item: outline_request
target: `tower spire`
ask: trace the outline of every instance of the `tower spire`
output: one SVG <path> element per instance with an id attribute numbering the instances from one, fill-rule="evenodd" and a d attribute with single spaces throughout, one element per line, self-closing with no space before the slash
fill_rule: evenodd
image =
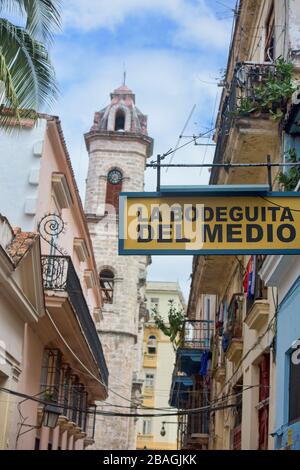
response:
<path id="1" fill-rule="evenodd" d="M 123 86 L 126 86 L 126 76 L 127 78 L 126 66 L 125 61 L 123 64 Z"/>

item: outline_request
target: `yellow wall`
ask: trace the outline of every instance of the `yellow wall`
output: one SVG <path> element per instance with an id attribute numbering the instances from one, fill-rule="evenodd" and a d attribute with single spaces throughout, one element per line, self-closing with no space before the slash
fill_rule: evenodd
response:
<path id="1" fill-rule="evenodd" d="M 169 340 L 161 331 L 157 329 L 151 316 L 153 305 L 150 299 L 159 299 L 158 311 L 167 322 L 169 307 L 169 300 L 174 300 L 177 305 L 184 308 L 184 301 L 178 283 L 149 282 L 146 289 L 147 305 L 150 315 L 150 321 L 145 325 L 144 334 L 144 358 L 143 367 L 144 381 L 147 374 L 154 374 L 155 378 L 153 388 L 145 386 L 145 381 L 143 388 L 143 404 L 147 406 L 158 408 L 169 408 L 168 400 L 170 392 L 172 375 L 175 362 L 175 353 L 172 345 Z M 139 419 L 137 427 L 137 449 L 172 450 L 177 449 L 177 417 L 171 416 L 168 418 L 152 418 L 150 434 L 143 434 L 143 418 Z M 148 339 L 151 334 L 157 337 L 157 350 L 156 354 L 148 354 L 147 347 Z M 160 433 L 163 421 L 166 421 L 165 427 L 166 435 L 162 437 Z M 174 409 L 170 409 L 171 414 L 177 411 Z"/>

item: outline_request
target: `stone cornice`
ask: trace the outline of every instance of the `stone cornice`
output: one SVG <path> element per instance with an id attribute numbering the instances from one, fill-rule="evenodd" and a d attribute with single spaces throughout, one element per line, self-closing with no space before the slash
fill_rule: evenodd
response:
<path id="1" fill-rule="evenodd" d="M 147 157 L 151 156 L 153 152 L 153 139 L 146 135 L 138 133 L 126 132 L 119 133 L 111 131 L 97 131 L 90 131 L 84 135 L 87 148 L 89 152 L 90 141 L 100 138 L 110 141 L 114 140 L 122 142 L 127 141 L 136 141 L 138 140 L 144 143 L 147 147 Z"/>

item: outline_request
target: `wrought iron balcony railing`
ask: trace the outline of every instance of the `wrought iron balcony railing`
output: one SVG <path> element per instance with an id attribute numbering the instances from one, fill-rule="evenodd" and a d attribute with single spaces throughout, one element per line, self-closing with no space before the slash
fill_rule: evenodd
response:
<path id="1" fill-rule="evenodd" d="M 44 286 L 45 290 L 60 291 L 64 291 L 68 293 L 71 302 L 76 312 L 79 321 L 88 343 L 91 348 L 101 374 L 104 383 L 108 385 L 108 372 L 100 340 L 93 321 L 86 301 L 82 289 L 81 284 L 74 267 L 71 258 L 66 256 L 42 256 L 42 265 Z"/>
<path id="2" fill-rule="evenodd" d="M 206 350 L 210 349 L 210 343 L 211 337 L 213 333 L 214 327 L 214 321 L 198 320 L 190 320 L 185 322 L 181 340 L 180 345 L 181 348 Z"/>
<path id="3" fill-rule="evenodd" d="M 196 444 L 194 440 L 200 437 L 209 436 L 209 428 L 210 414 L 209 410 L 207 411 L 202 411 L 201 413 L 182 416 L 182 417 L 179 423 L 179 431 L 180 449 L 188 449 L 192 443 Z M 188 408 L 202 407 L 209 406 L 208 394 L 204 393 L 199 390 L 197 393 L 198 402 L 197 405 L 191 403 L 191 400 Z"/>
<path id="4" fill-rule="evenodd" d="M 234 126 L 234 122 L 238 116 L 243 116 L 243 113 L 238 111 L 242 111 L 242 106 L 245 100 L 255 102 L 260 99 L 256 91 L 258 86 L 262 85 L 268 78 L 276 76 L 276 66 L 271 63 L 265 63 L 259 64 L 251 62 L 243 62 L 236 65 L 235 73 L 228 93 L 225 98 L 219 119 L 217 143 L 215 155 L 215 164 L 222 161 L 230 130 Z"/>

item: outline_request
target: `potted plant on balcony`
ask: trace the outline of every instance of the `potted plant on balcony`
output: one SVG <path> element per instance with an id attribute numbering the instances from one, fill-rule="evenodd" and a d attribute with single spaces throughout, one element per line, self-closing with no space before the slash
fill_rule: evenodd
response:
<path id="1" fill-rule="evenodd" d="M 284 191 L 293 191 L 296 187 L 299 181 L 300 177 L 300 171 L 299 166 L 292 167 L 291 166 L 287 172 L 279 172 L 277 176 L 277 180 L 280 185 Z M 295 163 L 299 161 L 295 148 L 290 148 L 285 154 L 289 163 Z"/>
<path id="2" fill-rule="evenodd" d="M 262 114 L 269 114 L 272 119 L 277 120 L 282 119 L 284 115 L 284 111 L 287 101 L 297 89 L 293 81 L 293 65 L 287 62 L 280 56 L 275 62 L 275 73 L 270 73 L 261 79 L 261 82 L 257 85 L 255 85 L 251 91 L 251 97 L 246 96 L 246 97 L 241 96 L 239 99 L 239 104 L 237 110 L 234 114 L 237 116 L 245 116 L 252 115 L 258 117 Z"/>

